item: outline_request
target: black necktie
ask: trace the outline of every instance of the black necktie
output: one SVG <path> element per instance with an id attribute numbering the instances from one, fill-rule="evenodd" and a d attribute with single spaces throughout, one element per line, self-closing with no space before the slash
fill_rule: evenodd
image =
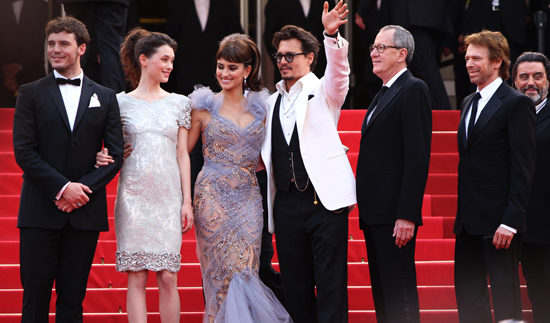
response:
<path id="1" fill-rule="evenodd" d="M 477 113 L 478 106 L 478 102 L 481 97 L 480 93 L 478 92 L 477 91 L 473 98 L 472 102 L 472 106 L 470 116 L 469 122 L 467 130 L 468 138 L 467 138 L 469 141 L 475 124 L 475 121 Z"/>
<path id="2" fill-rule="evenodd" d="M 369 123 L 373 113 L 381 99 L 389 88 L 390 87 L 384 86 L 383 86 L 379 92 L 378 97 L 376 103 L 371 110 L 372 111 L 368 111 L 369 115 L 366 120 L 369 120 L 365 123 L 367 124 Z"/>
<path id="3" fill-rule="evenodd" d="M 81 80 L 78 78 L 74 79 L 56 78 L 56 83 L 60 85 L 70 84 L 76 86 L 80 86 Z"/>

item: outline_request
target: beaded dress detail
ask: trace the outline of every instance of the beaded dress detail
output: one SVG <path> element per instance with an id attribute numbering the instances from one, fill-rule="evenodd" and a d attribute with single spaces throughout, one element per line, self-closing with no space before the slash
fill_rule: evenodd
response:
<path id="1" fill-rule="evenodd" d="M 267 90 L 260 92 L 250 92 L 243 104 L 244 110 L 250 112 L 255 118 L 244 128 L 220 115 L 219 111 L 223 102 L 223 95 L 215 94 L 208 88 L 197 88 L 190 96 L 194 109 L 207 110 L 211 115 L 211 119 L 203 132 L 203 147 L 204 165 L 196 180 L 194 201 L 195 215 L 195 227 L 197 243 L 197 255 L 200 260 L 206 304 L 203 322 L 253 323 L 258 322 L 291 322 L 290 317 L 270 290 L 260 281 L 258 273 L 263 221 L 262 199 L 255 173 L 265 132 L 263 121 L 266 115 Z"/>
<path id="2" fill-rule="evenodd" d="M 125 143 L 131 143 L 134 151 L 125 161 L 119 176 L 117 197 L 115 205 L 115 227 L 117 242 L 116 271 L 136 271 L 147 270 L 156 271 L 167 270 L 174 273 L 179 271 L 181 260 L 180 252 L 182 240 L 181 209 L 183 200 L 179 170 L 177 160 L 177 136 L 179 127 L 190 128 L 190 100 L 185 96 L 173 94 L 151 103 L 132 98 L 124 93 L 118 93 L 117 98 L 119 103 Z"/>

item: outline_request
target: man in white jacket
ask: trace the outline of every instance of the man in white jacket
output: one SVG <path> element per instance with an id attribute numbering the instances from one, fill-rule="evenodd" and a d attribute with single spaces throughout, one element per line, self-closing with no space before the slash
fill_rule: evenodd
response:
<path id="1" fill-rule="evenodd" d="M 337 121 L 349 87 L 349 65 L 347 60 L 348 44 L 338 33 L 338 28 L 347 22 L 347 6 L 341 0 L 330 13 L 326 1 L 322 17 L 324 28 L 324 45 L 328 62 L 324 77 L 320 80 L 311 72 L 315 66 L 320 44 L 312 34 L 296 26 L 286 26 L 274 35 L 273 44 L 277 49 L 276 60 L 283 79 L 276 85 L 277 91 L 269 99 L 269 111 L 266 123 L 266 137 L 261 153 L 268 175 L 268 196 L 269 230 L 274 233 L 276 227 L 277 247 L 287 310 L 295 322 L 348 322 L 347 281 L 347 245 L 349 208 L 356 203 L 354 175 L 337 132 Z"/>

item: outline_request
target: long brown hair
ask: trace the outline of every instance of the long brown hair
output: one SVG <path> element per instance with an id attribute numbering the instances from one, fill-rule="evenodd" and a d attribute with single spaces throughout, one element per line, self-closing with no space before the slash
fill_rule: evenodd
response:
<path id="1" fill-rule="evenodd" d="M 166 45 L 170 46 L 175 52 L 177 49 L 177 42 L 165 34 L 156 32 L 151 32 L 139 27 L 137 27 L 129 32 L 121 46 L 120 54 L 122 66 L 125 72 L 126 78 L 131 84 L 134 89 L 138 86 L 141 75 L 141 66 L 139 62 L 139 58 L 142 54 L 149 58 L 153 56 L 157 51 L 159 47 Z"/>

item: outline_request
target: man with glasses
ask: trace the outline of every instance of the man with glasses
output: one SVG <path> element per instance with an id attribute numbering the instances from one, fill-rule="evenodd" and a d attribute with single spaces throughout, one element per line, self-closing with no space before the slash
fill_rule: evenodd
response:
<path id="1" fill-rule="evenodd" d="M 420 322 L 415 263 L 415 243 L 418 226 L 422 225 L 422 207 L 424 190 L 427 181 L 430 157 L 432 124 L 431 119 L 432 103 L 427 85 L 421 80 L 414 77 L 406 66 L 411 62 L 414 50 L 414 40 L 410 32 L 400 26 L 389 25 L 382 28 L 376 37 L 370 53 L 373 64 L 373 71 L 383 82 L 383 87 L 369 107 L 364 120 L 356 173 L 357 185 L 357 198 L 360 217 L 360 226 L 365 236 L 374 304 L 378 323 Z"/>
<path id="2" fill-rule="evenodd" d="M 341 0 L 332 11 L 328 11 L 328 2 L 324 4 L 322 19 L 325 30 L 324 46 L 328 62 L 324 77 L 319 79 L 313 74 L 320 44 L 312 34 L 296 26 L 286 26 L 274 35 L 273 44 L 277 51 L 275 58 L 283 79 L 277 85 L 277 91 L 268 99 L 269 109 L 266 125 L 266 137 L 261 153 L 268 176 L 268 207 L 270 232 L 276 230 L 277 246 L 286 307 L 295 323 L 312 322 L 348 322 L 347 268 L 348 208 L 356 203 L 354 175 L 337 132 L 337 121 L 349 87 L 349 65 L 347 60 L 348 44 L 338 33 L 338 28 L 347 22 L 346 6 Z"/>

